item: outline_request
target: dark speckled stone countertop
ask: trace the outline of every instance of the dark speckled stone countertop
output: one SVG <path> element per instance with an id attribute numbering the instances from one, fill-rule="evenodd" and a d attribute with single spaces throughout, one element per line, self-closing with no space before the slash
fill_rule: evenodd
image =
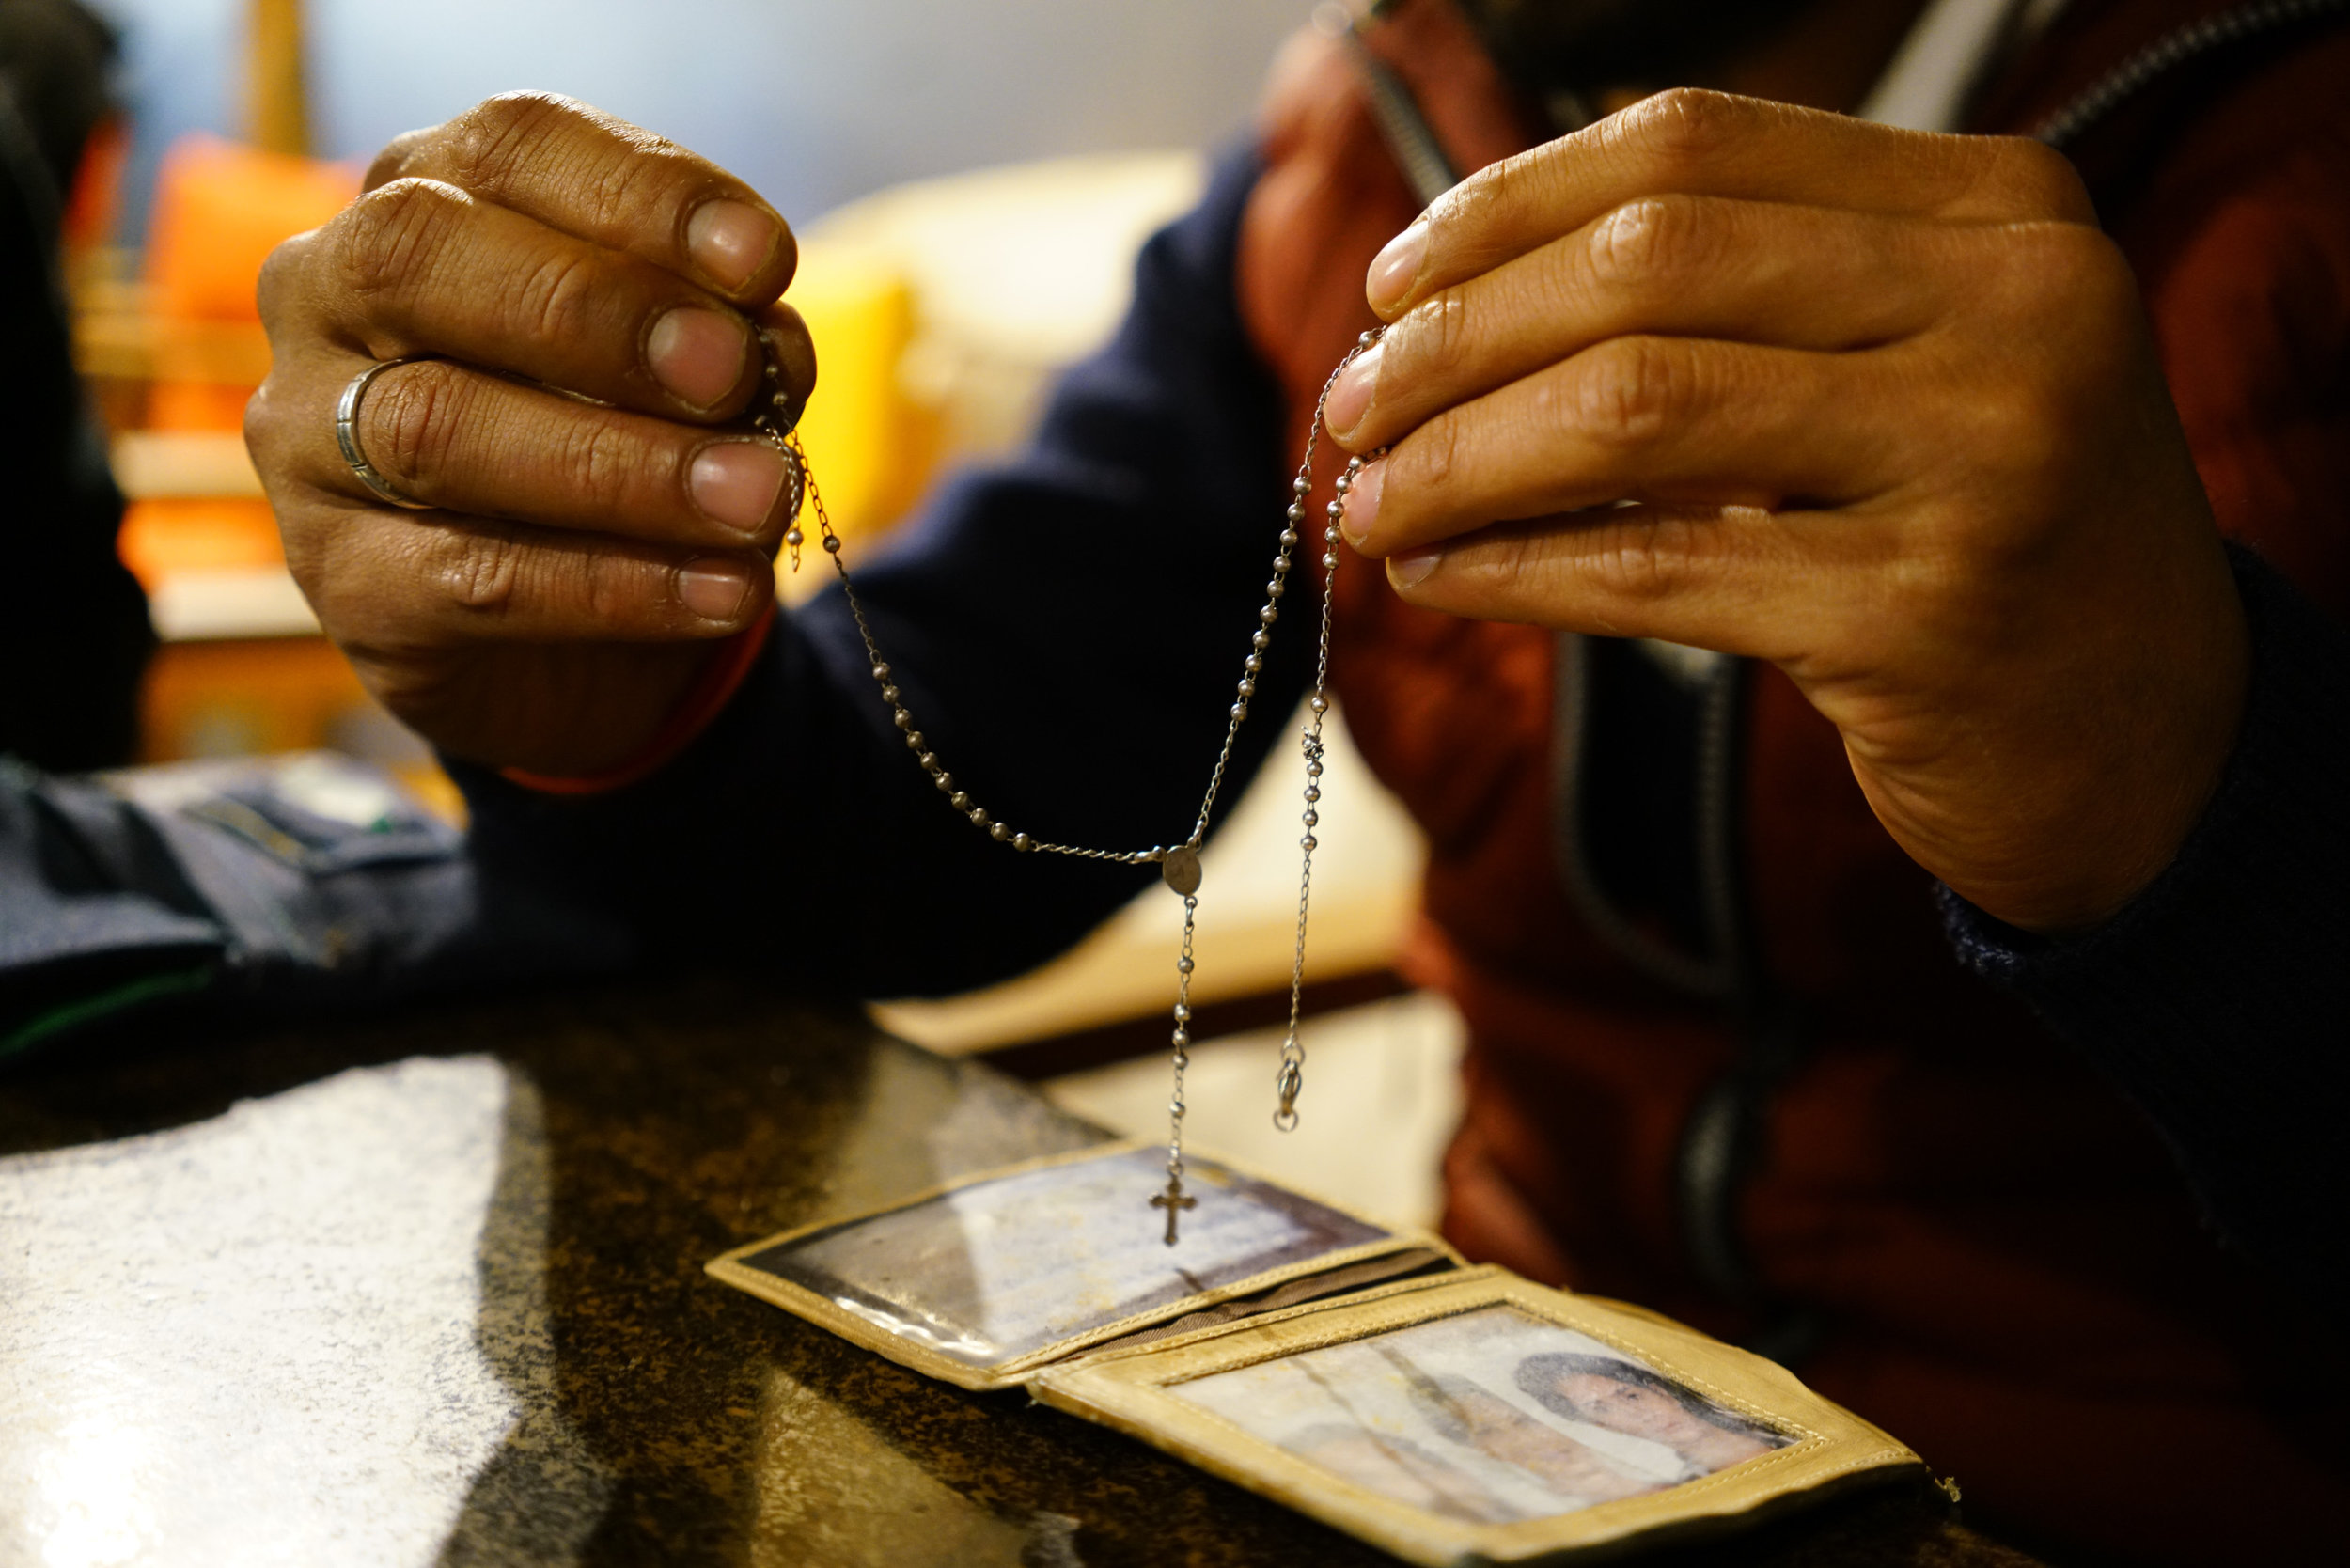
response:
<path id="1" fill-rule="evenodd" d="M 709 980 L 420 1011 L 385 1020 L 66 1052 L 0 1077 L 0 1562 L 739 1562 L 777 1568 L 1384 1563 L 1371 1549 L 1126 1439 L 1009 1394 L 972 1395 L 919 1378 L 706 1277 L 713 1255 L 790 1226 L 862 1210 L 957 1176 L 1104 1137 L 987 1069 L 926 1055 L 844 1015 L 812 1011 L 735 981 Z M 1931 1492 L 1907 1487 L 1851 1497 L 1719 1544 L 1643 1558 L 1664 1564 L 2030 1568 L 2030 1560 L 1964 1529 Z"/>

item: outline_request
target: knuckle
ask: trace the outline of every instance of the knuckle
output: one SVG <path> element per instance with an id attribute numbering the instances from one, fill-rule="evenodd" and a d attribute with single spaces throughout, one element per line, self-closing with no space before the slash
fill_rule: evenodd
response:
<path id="1" fill-rule="evenodd" d="M 392 138 L 372 159 L 363 180 L 362 189 L 370 190 L 413 172 L 430 154 L 436 142 L 447 134 L 447 126 L 435 126 L 404 133 Z"/>
<path id="2" fill-rule="evenodd" d="M 486 526 L 456 535 L 443 550 L 432 572 L 441 597 L 469 619 L 588 623 L 615 632 L 649 624 L 644 563 L 624 550 L 558 547 L 532 540 L 523 530 Z"/>
<path id="3" fill-rule="evenodd" d="M 2013 225 L 1999 231 L 1994 288 L 2002 305 L 2011 309 L 2054 305 L 2069 312 L 2084 292 L 2101 291 L 2101 236 L 2064 225 L 2037 223 Z"/>
<path id="4" fill-rule="evenodd" d="M 1468 177 L 1431 206 L 1426 214 L 1431 229 L 1431 249 L 1433 254 L 1474 253 L 1478 236 L 1511 233 L 1547 204 L 1546 193 L 1552 178 L 1543 149 L 1538 148 L 1496 162 Z"/>
<path id="5" fill-rule="evenodd" d="M 1465 423 L 1458 411 L 1449 411 L 1425 424 L 1407 440 L 1402 450 L 1410 453 L 1409 484 L 1432 492 L 1441 492 L 1466 459 Z"/>
<path id="6" fill-rule="evenodd" d="M 288 322 L 295 300 L 300 297 L 307 268 L 315 262 L 319 230 L 313 230 L 294 236 L 274 246 L 265 259 L 257 284 L 256 300 L 264 327 L 274 340 Z"/>
<path id="7" fill-rule="evenodd" d="M 277 448 L 288 423 L 282 410 L 283 399 L 274 386 L 279 373 L 273 368 L 272 375 L 261 384 L 248 400 L 243 414 L 242 435 L 265 481 L 271 479 L 275 465 L 268 460 Z"/>
<path id="8" fill-rule="evenodd" d="M 558 436 L 553 463 L 560 484 L 588 510 L 606 514 L 621 513 L 631 496 L 637 493 L 643 465 L 634 444 L 601 419 L 571 422 Z"/>
<path id="9" fill-rule="evenodd" d="M 588 553 L 573 558 L 572 571 L 577 579 L 577 599 L 594 624 L 615 626 L 638 624 L 645 619 L 640 575 L 634 559 L 603 553 Z"/>
<path id="10" fill-rule="evenodd" d="M 1725 94 L 1700 88 L 1675 87 L 1651 95 L 1618 117 L 1619 135 L 1667 172 L 1690 169 L 1719 156 L 1746 133 L 1745 117 L 1738 101 Z"/>
<path id="11" fill-rule="evenodd" d="M 549 344 L 589 340 L 598 336 L 597 322 L 603 304 L 610 296 L 604 287 L 603 270 L 591 254 L 581 247 L 564 247 L 543 259 L 520 280 L 511 296 L 516 326 L 522 334 Z"/>
<path id="12" fill-rule="evenodd" d="M 453 442 L 469 422 L 463 406 L 468 397 L 467 384 L 443 364 L 414 365 L 378 378 L 370 386 L 361 413 L 365 428 L 361 442 L 371 463 L 402 486 L 412 488 L 418 499 L 432 499 L 448 476 Z"/>
<path id="13" fill-rule="evenodd" d="M 453 122 L 450 157 L 462 184 L 494 197 L 510 192 L 551 165 L 563 176 L 564 193 L 583 221 L 594 227 L 624 227 L 668 201 L 680 180 L 707 184 L 708 167 L 678 145 L 561 94 L 518 90 L 487 99 Z"/>
<path id="14" fill-rule="evenodd" d="M 1997 475 L 2007 486 L 2039 486 L 2048 475 L 2059 472 L 2076 447 L 2071 433 L 2080 428 L 2079 400 L 2070 388 L 2038 377 L 2010 384 L 2007 397 L 1978 399 L 1982 410 L 1972 422 L 1974 436 L 1966 454 L 1984 470 Z"/>
<path id="15" fill-rule="evenodd" d="M 500 93 L 478 103 L 449 123 L 448 158 L 457 180 L 470 190 L 492 196 L 510 189 L 539 149 L 562 123 L 581 118 L 579 105 L 565 96 L 535 89 Z"/>
<path id="16" fill-rule="evenodd" d="M 367 570 L 367 551 L 359 531 L 342 526 L 348 516 L 326 509 L 306 508 L 306 526 L 282 522 L 289 570 L 325 630 L 339 644 L 370 632 L 388 630 L 383 573 Z"/>
<path id="17" fill-rule="evenodd" d="M 1592 229 L 1588 254 L 1594 275 L 1602 282 L 1621 287 L 1675 278 L 1703 270 L 1714 260 L 1721 245 L 1713 204 L 1694 198 L 1678 196 L 1645 197 L 1624 203 L 1607 213 Z"/>
<path id="18" fill-rule="evenodd" d="M 329 636 L 340 639 L 350 620 L 334 592 L 337 581 L 332 570 L 328 541 L 332 531 L 314 505 L 297 508 L 278 507 L 277 511 L 287 570 Z"/>
<path id="19" fill-rule="evenodd" d="M 1430 210 L 1430 217 L 1447 223 L 1474 225 L 1480 213 L 1516 206 L 1520 196 L 1533 181 L 1531 154 L 1521 153 L 1499 161 L 1477 172 L 1436 201 Z"/>
<path id="20" fill-rule="evenodd" d="M 1568 389 L 1566 414 L 1580 435 L 1613 447 L 1637 447 L 1653 444 L 1686 416 L 1696 399 L 1695 381 L 1686 358 L 1664 338 L 1617 338 L 1579 355 Z"/>
<path id="21" fill-rule="evenodd" d="M 352 603 L 352 595 L 345 592 L 346 575 L 337 570 L 330 541 L 331 526 L 301 527 L 281 521 L 289 572 L 328 635 L 339 641 L 363 623 L 358 613 L 366 607 L 364 600 L 358 606 Z"/>
<path id="22" fill-rule="evenodd" d="M 2126 353 L 2138 338 L 2133 327 L 2143 311 L 2136 277 L 2118 246 L 2099 231 L 2065 222 L 2012 226 L 2000 233 L 1997 264 L 1984 270 L 1982 284 L 1992 326 L 1984 344 L 2000 359 L 2044 367 L 2070 380 L 2090 382 L 2122 372 L 2115 355 Z"/>
<path id="23" fill-rule="evenodd" d="M 437 181 L 409 176 L 384 185 L 355 199 L 332 224 L 335 269 L 342 290 L 364 299 L 393 291 L 424 270 L 427 258 L 443 243 L 467 200 L 462 193 Z"/>
<path id="24" fill-rule="evenodd" d="M 2077 224 L 2095 225 L 2097 215 L 2076 166 L 2063 154 L 2031 137 L 2003 137 L 1990 144 L 1990 182 L 2012 207 L 2029 216 L 2057 218 Z"/>
<path id="25" fill-rule="evenodd" d="M 1399 379 L 1402 384 L 1408 385 L 1426 380 L 1446 380 L 1465 368 L 1472 355 L 1472 344 L 1479 312 L 1465 291 L 1456 288 L 1436 295 L 1413 310 L 1402 341 L 1407 373 Z"/>
<path id="26" fill-rule="evenodd" d="M 1604 524 L 1606 533 L 1590 557 L 1590 566 L 1605 593 L 1627 602 L 1651 604 L 1670 601 L 1683 589 L 1686 574 L 1683 570 L 1690 523 L 1671 515 L 1653 516 L 1643 509 L 1639 514 Z"/>
<path id="27" fill-rule="evenodd" d="M 2135 304 L 2139 296 L 2136 276 L 2119 246 L 2101 230 L 2075 223 L 2037 224 L 2029 230 L 2042 253 L 2037 263 L 2044 269 L 2043 276 L 2051 278 L 2064 292 L 2085 295 L 2106 304 L 2125 300 Z"/>
<path id="28" fill-rule="evenodd" d="M 451 535 L 451 544 L 436 572 L 443 594 L 461 609 L 477 614 L 498 615 L 514 609 L 519 596 L 525 566 L 523 545 L 506 532 L 485 531 Z"/>
<path id="29" fill-rule="evenodd" d="M 1969 366 L 1935 393 L 1937 466 L 1950 489 L 2013 496 L 2037 493 L 2050 473 L 2059 471 L 2075 447 L 2082 410 L 2051 368 L 2056 360 L 1998 356 Z M 1969 526 L 1979 525 L 2010 510 L 2000 506 L 1974 518 Z"/>
<path id="30" fill-rule="evenodd" d="M 594 180 L 580 195 L 590 222 L 601 227 L 634 227 L 646 219 L 672 212 L 682 214 L 685 205 L 678 199 L 681 185 L 701 186 L 707 183 L 697 159 L 666 140 L 629 126 L 626 140 L 630 156 L 599 160 Z"/>

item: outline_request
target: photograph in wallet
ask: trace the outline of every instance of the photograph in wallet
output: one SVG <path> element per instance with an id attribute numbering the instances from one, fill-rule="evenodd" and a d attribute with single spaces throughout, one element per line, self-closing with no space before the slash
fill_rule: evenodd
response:
<path id="1" fill-rule="evenodd" d="M 1518 1561 L 1606 1551 L 1734 1526 L 1848 1484 L 1918 1473 L 1922 1462 L 1895 1439 L 1812 1393 L 1780 1367 L 1634 1307 L 1545 1289 L 1497 1269 L 1470 1268 L 1393 1284 L 1127 1348 L 1113 1347 L 1044 1371 L 1032 1387 L 1044 1403 L 1119 1429 L 1420 1564 Z"/>
<path id="2" fill-rule="evenodd" d="M 1166 1184 L 1163 1150 L 1122 1143 L 985 1175 L 868 1215 L 808 1227 L 736 1249 L 709 1265 L 713 1275 L 917 1370 L 971 1388 L 1003 1387 L 1038 1364 L 1214 1304 L 1369 1257 L 1442 1244 L 1362 1218 L 1203 1156 L 1188 1161 L 1187 1180 L 1196 1201 L 1172 1247 L 1148 1200 Z"/>
<path id="3" fill-rule="evenodd" d="M 1487 1523 L 1536 1518 L 1663 1489 L 1788 1445 L 1793 1437 L 1726 1406 L 1586 1335 L 1534 1320 L 1515 1309 L 1493 1307 L 1195 1379 L 1173 1390 L 1182 1399 L 1339 1477 L 1445 1516 Z"/>

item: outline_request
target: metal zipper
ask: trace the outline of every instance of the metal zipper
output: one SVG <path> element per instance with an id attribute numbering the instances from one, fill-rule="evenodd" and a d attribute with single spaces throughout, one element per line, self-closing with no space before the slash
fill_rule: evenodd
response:
<path id="1" fill-rule="evenodd" d="M 1610 899 L 1595 875 L 1585 834 L 1581 801 L 1591 718 L 1590 638 L 1563 633 L 1555 644 L 1553 734 L 1553 857 L 1572 902 L 1587 925 L 1637 969 L 1688 996 L 1716 1003 L 1740 1037 L 1735 1058 L 1693 1102 L 1675 1150 L 1673 1184 L 1684 1260 L 1697 1278 L 1717 1297 L 1741 1304 L 1767 1305 L 1742 1238 L 1736 1206 L 1746 1180 L 1763 1153 L 1768 1096 L 1800 1061 L 1804 1036 L 1792 1012 L 1776 1001 L 1756 950 L 1744 875 L 1742 759 L 1752 669 L 1745 658 L 1721 658 L 1704 677 L 1698 719 L 1692 821 L 1707 953 L 1688 953 L 1637 926 Z M 1816 1322 L 1806 1312 L 1777 1309 L 1749 1346 L 1782 1359 L 1799 1353 L 1816 1339 Z"/>
<path id="2" fill-rule="evenodd" d="M 1744 659 L 1726 659 L 1709 674 L 1700 713 L 1694 817 L 1701 902 L 1712 952 L 1689 954 L 1637 927 L 1606 896 L 1592 870 L 1579 821 L 1590 672 L 1586 638 L 1562 633 L 1556 643 L 1553 726 L 1554 863 L 1572 903 L 1588 925 L 1637 969 L 1684 994 L 1720 1003 L 1742 1037 L 1737 1058 L 1694 1103 L 1677 1149 L 1674 1176 L 1685 1259 L 1699 1279 L 1726 1300 L 1767 1306 L 1744 1244 L 1736 1206 L 1747 1178 L 1763 1153 L 1769 1097 L 1801 1061 L 1806 1030 L 1770 988 L 1754 944 L 1743 870 L 1741 759 L 1750 672 Z M 2349 10 L 2350 0 L 2260 0 L 2177 29 L 2132 55 L 2033 129 L 2031 134 L 2060 151 L 2165 75 L 2224 46 Z M 1364 44 L 1352 15 L 1331 7 L 1321 21 L 1348 46 L 1364 84 L 1375 122 L 1400 170 L 1423 204 L 1449 189 L 1457 178 L 1407 86 Z M 1821 1324 L 1810 1310 L 1779 1305 L 1747 1342 L 1775 1359 L 1794 1360 L 1816 1342 Z"/>
<path id="3" fill-rule="evenodd" d="M 1743 660 L 1724 659 L 1703 677 L 1698 752 L 1696 856 L 1700 877 L 1700 901 L 1707 934 L 1706 953 L 1690 953 L 1637 926 L 1610 899 L 1597 878 L 1583 831 L 1582 774 L 1590 722 L 1589 638 L 1563 633 L 1556 641 L 1552 734 L 1554 862 L 1579 915 L 1618 953 L 1650 977 L 1688 995 L 1731 1002 L 1745 988 L 1750 970 L 1739 902 L 1734 808 L 1735 777 L 1730 771 L 1743 717 Z"/>
<path id="4" fill-rule="evenodd" d="M 1365 90 L 1371 117 L 1392 158 L 1424 209 L 1459 182 L 1460 177 L 1444 151 L 1405 82 L 1371 51 L 1361 33 L 1359 21 L 1349 8 L 1336 0 L 1327 0 L 1314 11 L 1313 21 L 1318 29 L 1338 39 L 1348 52 Z"/>
<path id="5" fill-rule="evenodd" d="M 2350 12 L 2350 0 L 2259 0 L 2174 29 L 2134 54 L 2031 129 L 2028 134 L 2060 151 L 2162 77 L 2221 48 L 2295 25 Z"/>

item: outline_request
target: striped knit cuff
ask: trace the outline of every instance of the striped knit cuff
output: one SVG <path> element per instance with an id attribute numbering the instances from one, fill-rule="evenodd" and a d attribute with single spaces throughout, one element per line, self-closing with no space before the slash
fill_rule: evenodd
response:
<path id="1" fill-rule="evenodd" d="M 772 631 L 776 614 L 772 605 L 757 623 L 724 642 L 663 727 L 637 754 L 611 769 L 593 776 L 553 776 L 510 767 L 499 770 L 499 776 L 513 784 L 541 794 L 577 796 L 605 794 L 640 781 L 666 766 L 691 745 L 727 707 L 749 673 Z"/>

